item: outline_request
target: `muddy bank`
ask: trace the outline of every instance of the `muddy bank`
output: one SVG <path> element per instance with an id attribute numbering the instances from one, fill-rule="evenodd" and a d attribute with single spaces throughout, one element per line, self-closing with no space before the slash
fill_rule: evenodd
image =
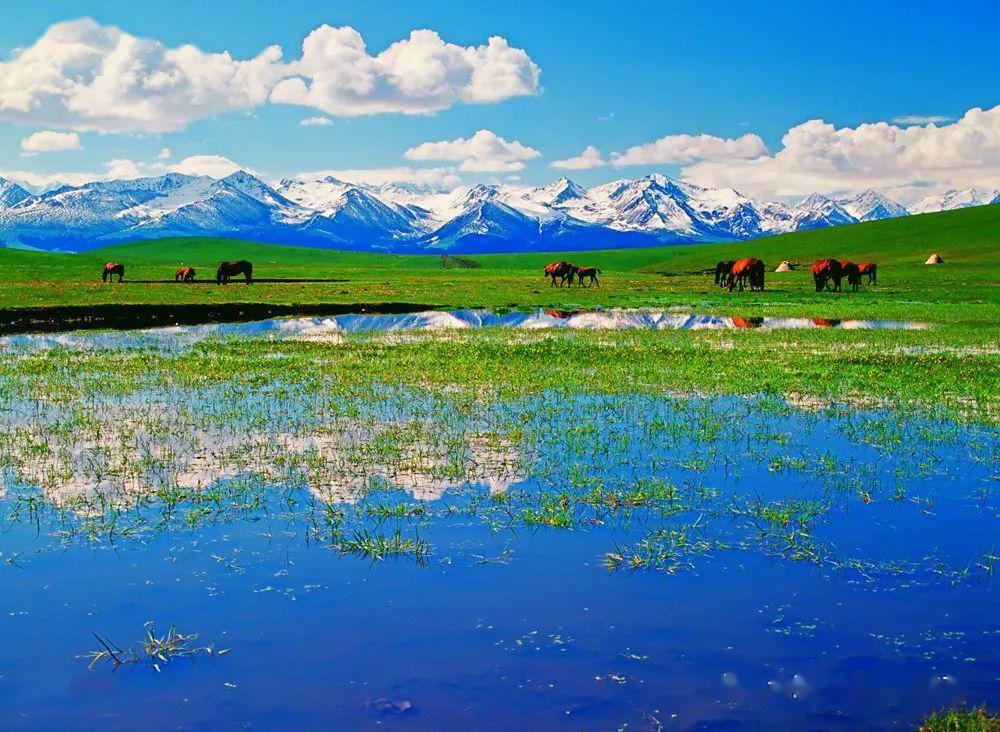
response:
<path id="1" fill-rule="evenodd" d="M 351 314 L 404 314 L 429 310 L 432 306 L 424 304 L 387 302 L 389 303 L 311 304 L 292 305 L 263 303 L 163 304 L 112 304 L 26 308 L 12 308 L 0 310 L 0 334 L 4 335 L 96 329 L 114 329 L 123 330 L 151 328 L 161 326 L 248 322 L 290 316 L 333 316 Z"/>

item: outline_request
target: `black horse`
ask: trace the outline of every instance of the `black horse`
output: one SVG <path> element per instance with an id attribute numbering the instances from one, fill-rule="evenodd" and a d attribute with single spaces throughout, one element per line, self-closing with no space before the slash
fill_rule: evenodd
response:
<path id="1" fill-rule="evenodd" d="M 252 284 L 252 265 L 249 261 L 243 260 L 236 260 L 238 261 L 221 262 L 216 272 L 217 284 L 228 284 L 230 278 L 235 276 L 244 275 L 246 284 Z"/>

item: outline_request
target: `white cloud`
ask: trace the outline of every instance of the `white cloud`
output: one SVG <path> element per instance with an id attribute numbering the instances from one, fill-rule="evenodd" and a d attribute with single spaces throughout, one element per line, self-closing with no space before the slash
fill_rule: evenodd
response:
<path id="1" fill-rule="evenodd" d="M 502 37 L 492 36 L 486 45 L 467 47 L 447 43 L 433 30 L 413 30 L 407 39 L 396 42 L 375 56 L 369 55 L 363 37 L 353 28 L 322 25 L 311 32 L 304 41 L 301 60 L 290 65 L 290 71 L 296 75 L 277 84 L 270 96 L 271 102 L 314 107 L 334 116 L 353 116 L 386 113 L 423 114 L 442 110 L 456 103 L 490 103 L 537 92 L 540 70 L 524 50 L 512 47 Z"/>
<path id="2" fill-rule="evenodd" d="M 333 125 L 333 121 L 330 118 L 322 116 L 314 116 L 303 119 L 298 123 L 302 126 L 329 126 Z"/>
<path id="3" fill-rule="evenodd" d="M 264 103 L 273 85 L 286 73 L 279 46 L 271 46 L 250 60 L 236 61 L 227 53 L 207 53 L 191 45 L 169 48 L 156 40 L 137 38 L 113 26 L 104 26 L 88 18 L 54 24 L 31 46 L 17 51 L 11 61 L 0 64 L 0 119 L 28 124 L 44 124 L 84 131 L 120 132 L 125 131 L 167 132 L 181 129 L 194 120 L 233 110 L 247 110 Z"/>
<path id="4" fill-rule="evenodd" d="M 459 103 L 489 103 L 538 92 L 539 69 L 524 50 L 511 47 L 504 38 L 493 36 L 486 45 L 465 47 L 445 42 L 432 30 L 415 30 L 374 57 L 368 54 L 362 37 L 354 28 L 319 26 L 304 39 L 301 60 L 283 64 L 281 46 L 273 45 L 247 60 L 234 59 L 228 52 L 206 52 L 190 44 L 171 49 L 158 40 L 136 37 L 113 26 L 102 25 L 89 18 L 53 24 L 32 45 L 15 51 L 10 61 L 0 63 L 0 120 L 83 131 L 160 133 L 181 130 L 193 121 L 233 111 L 249 111 L 268 102 L 309 106 L 338 117 L 391 112 L 412 114 L 431 113 Z"/>
<path id="5" fill-rule="evenodd" d="M 831 193 L 872 187 L 902 189 L 915 186 L 927 189 L 944 186 L 962 188 L 973 186 L 1000 188 L 1000 105 L 989 110 L 973 108 L 952 124 L 940 126 L 933 124 L 902 127 L 883 122 L 840 128 L 817 119 L 793 127 L 783 136 L 781 149 L 773 155 L 750 160 L 700 161 L 682 170 L 684 179 L 708 186 L 731 186 L 759 196 L 795 196 L 812 192 Z"/>
<path id="6" fill-rule="evenodd" d="M 554 161 L 550 164 L 552 168 L 571 170 L 579 170 L 590 169 L 605 166 L 606 162 L 602 157 L 600 152 L 594 145 L 589 145 L 577 156 L 561 160 Z"/>
<path id="7" fill-rule="evenodd" d="M 75 133 L 66 133 L 51 131 L 40 131 L 30 135 L 22 140 L 21 145 L 22 150 L 33 153 L 44 152 L 81 150 L 80 137 Z"/>
<path id="8" fill-rule="evenodd" d="M 891 119 L 894 123 L 906 125 L 912 125 L 916 124 L 920 125 L 932 123 L 939 123 L 952 121 L 952 117 L 937 115 L 908 115 Z"/>
<path id="9" fill-rule="evenodd" d="M 215 178 L 223 178 L 238 171 L 247 169 L 229 158 L 219 155 L 195 155 L 186 158 L 176 164 L 167 166 L 170 171 L 190 175 L 203 175 Z"/>
<path id="10" fill-rule="evenodd" d="M 489 130 L 479 130 L 471 138 L 460 138 L 448 141 L 428 142 L 406 150 L 403 156 L 409 160 L 424 161 L 450 161 L 459 162 L 459 170 L 477 172 L 512 172 L 524 169 L 524 161 L 536 158 L 541 155 L 538 151 L 517 141 L 508 141 Z"/>
<path id="11" fill-rule="evenodd" d="M 440 190 L 450 190 L 461 183 L 461 178 L 456 172 L 454 168 L 440 167 L 426 168 L 397 167 L 393 168 L 326 170 L 297 173 L 296 178 L 306 180 L 318 179 L 330 176 L 342 181 L 359 184 L 364 183 L 379 185 L 386 183 L 414 183 Z"/>
<path id="12" fill-rule="evenodd" d="M 0 170 L 0 177 L 12 180 L 35 190 L 42 190 L 61 185 L 68 185 L 77 186 L 96 181 L 141 177 L 140 167 L 132 161 L 127 159 L 112 159 L 104 164 L 104 170 L 97 172 L 72 172 L 38 173 L 33 171 L 15 170 Z"/>
<path id="13" fill-rule="evenodd" d="M 635 165 L 666 164 L 689 164 L 697 160 L 737 159 L 754 158 L 767 153 L 767 149 L 762 139 L 757 134 L 747 134 L 737 138 L 725 138 L 704 134 L 695 135 L 685 134 L 666 135 L 653 142 L 628 148 L 624 153 L 612 153 L 611 163 L 616 167 Z"/>
<path id="14" fill-rule="evenodd" d="M 167 147 L 163 147 L 160 151 L 156 156 L 158 160 L 166 160 L 170 158 L 172 154 L 171 150 Z"/>

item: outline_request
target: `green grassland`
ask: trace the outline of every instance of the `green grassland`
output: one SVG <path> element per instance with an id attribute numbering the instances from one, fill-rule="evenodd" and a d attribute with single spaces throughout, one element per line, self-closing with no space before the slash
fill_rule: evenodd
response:
<path id="1" fill-rule="evenodd" d="M 355 253 L 213 238 L 162 239 L 115 245 L 80 254 L 54 254 L 0 249 L 0 308 L 101 304 L 262 302 L 280 304 L 407 302 L 438 308 L 495 307 L 641 307 L 685 306 L 701 312 L 745 315 L 798 315 L 833 318 L 885 318 L 995 326 L 1000 319 L 1000 206 L 990 206 L 776 236 L 747 242 L 572 253 L 533 253 L 452 257 Z M 854 293 L 815 293 L 808 266 L 816 259 L 829 256 L 879 263 L 879 284 Z M 718 260 L 755 255 L 768 265 L 766 293 L 727 293 L 716 288 L 707 272 Z M 555 258 L 602 268 L 602 288 L 551 288 L 541 275 L 542 266 Z M 310 282 L 257 283 L 251 288 L 235 283 L 223 288 L 209 283 L 220 259 L 251 259 L 256 278 L 317 280 Z M 101 265 L 110 260 L 126 263 L 126 282 L 121 285 L 100 282 Z M 177 266 L 194 265 L 202 282 L 184 286 L 171 281 Z M 797 265 L 796 271 L 777 274 L 770 271 L 783 259 Z M 924 266 L 923 261 L 935 251 L 944 258 L 944 266 Z"/>

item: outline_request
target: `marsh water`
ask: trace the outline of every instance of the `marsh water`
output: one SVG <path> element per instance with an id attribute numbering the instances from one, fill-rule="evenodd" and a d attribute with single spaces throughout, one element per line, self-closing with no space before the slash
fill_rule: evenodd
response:
<path id="1" fill-rule="evenodd" d="M 1000 604 L 994 574 L 1000 548 L 1000 442 L 995 428 L 957 423 L 943 414 L 859 409 L 801 397 L 559 393 L 487 401 L 390 386 L 357 396 L 290 384 L 208 386 L 182 395 L 161 384 L 114 397 L 70 391 L 52 396 L 10 383 L 0 399 L 0 577 L 0 725 L 5 729 L 259 728 L 314 729 L 631 729 L 844 730 L 910 728 L 931 709 L 964 701 L 1000 705 Z M 90 652 L 138 647 L 150 621 L 156 633 L 198 634 L 193 655 L 115 664 Z"/>
<path id="2" fill-rule="evenodd" d="M 286 317 L 244 322 L 216 323 L 159 327 L 127 332 L 79 332 L 13 335 L 0 337 L 0 345 L 74 345 L 116 347 L 124 345 L 183 344 L 207 338 L 246 337 L 333 339 L 352 333 L 483 329 L 503 328 L 512 329 L 648 330 L 773 330 L 827 328 L 850 330 L 886 329 L 893 330 L 918 330 L 932 327 L 927 323 L 902 321 L 816 318 L 722 316 L 691 313 L 685 309 L 611 309 L 572 311 L 539 309 L 532 311 L 495 312 L 487 310 L 423 311 L 392 314 L 354 314 L 308 317 Z"/>

